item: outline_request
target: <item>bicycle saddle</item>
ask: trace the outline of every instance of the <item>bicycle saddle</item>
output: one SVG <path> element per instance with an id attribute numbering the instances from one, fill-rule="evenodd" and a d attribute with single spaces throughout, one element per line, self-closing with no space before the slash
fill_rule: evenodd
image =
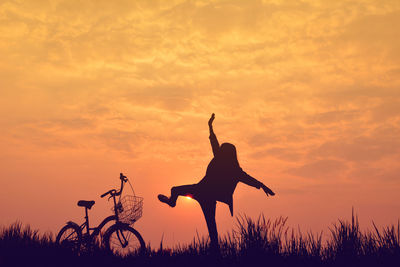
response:
<path id="1" fill-rule="evenodd" d="M 83 207 L 87 207 L 85 208 L 91 209 L 91 208 L 95 203 L 95 201 L 91 201 L 81 200 L 79 201 L 78 201 L 77 205 Z"/>

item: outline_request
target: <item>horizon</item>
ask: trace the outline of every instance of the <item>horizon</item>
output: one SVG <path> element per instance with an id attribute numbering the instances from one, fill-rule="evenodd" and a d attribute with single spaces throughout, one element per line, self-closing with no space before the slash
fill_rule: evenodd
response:
<path id="1" fill-rule="evenodd" d="M 212 155 L 207 123 L 211 113 L 215 113 L 214 130 L 220 143 L 229 142 L 236 146 L 239 162 L 243 170 L 275 191 L 277 196 L 267 198 L 262 191 L 239 183 L 234 194 L 234 216 L 244 214 L 256 219 L 262 212 L 268 218 L 289 217 L 288 225 L 315 232 L 326 231 L 338 218 L 349 219 L 353 206 L 363 228 L 372 228 L 372 219 L 379 227 L 397 223 L 400 217 L 400 139 L 400 67 L 399 40 L 400 5 L 395 1 L 343 1 L 337 2 L 315 1 L 197 1 L 119 1 L 29 1 L 22 3 L 7 1 L 0 2 L 0 116 L 0 146 L 1 225 L 6 226 L 18 220 L 43 232 L 50 231 L 56 234 L 68 220 L 83 222 L 84 210 L 75 204 L 81 199 L 97 201 L 89 213 L 92 227 L 110 213 L 111 204 L 99 197 L 102 193 L 119 186 L 119 173 L 124 173 L 131 181 L 137 195 L 145 198 L 143 217 L 134 225 L 147 243 L 158 244 L 162 238 L 167 246 L 190 242 L 197 234 L 207 236 L 206 224 L 198 204 L 191 199 L 180 198 L 175 208 L 168 208 L 157 200 L 157 194 L 169 194 L 171 186 L 196 183 L 203 177 Z M 235 217 L 230 217 L 228 205 L 217 203 L 217 226 L 221 236 L 235 228 Z"/>

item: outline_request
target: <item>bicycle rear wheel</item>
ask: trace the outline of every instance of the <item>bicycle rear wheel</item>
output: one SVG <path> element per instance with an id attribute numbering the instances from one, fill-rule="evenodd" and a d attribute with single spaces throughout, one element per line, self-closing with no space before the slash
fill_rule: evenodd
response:
<path id="1" fill-rule="evenodd" d="M 140 233 L 133 228 L 126 224 L 115 224 L 108 229 L 104 237 L 104 244 L 106 249 L 110 251 L 115 255 L 126 256 L 130 254 L 134 254 L 143 253 L 145 250 L 145 243 Z"/>
<path id="2" fill-rule="evenodd" d="M 63 246 L 73 250 L 79 251 L 82 243 L 82 234 L 80 229 L 78 225 L 72 224 L 67 224 L 60 230 L 56 238 L 56 243 Z"/>

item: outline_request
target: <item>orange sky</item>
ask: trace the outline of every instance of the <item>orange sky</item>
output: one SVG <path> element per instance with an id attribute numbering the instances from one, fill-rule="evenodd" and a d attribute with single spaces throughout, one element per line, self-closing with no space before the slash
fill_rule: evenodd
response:
<path id="1" fill-rule="evenodd" d="M 146 241 L 157 247 L 164 233 L 164 243 L 171 245 L 192 240 L 196 233 L 206 234 L 206 226 L 199 207 L 193 200 L 181 199 L 173 210 L 158 202 L 156 194 L 169 192 L 169 186 L 197 182 L 204 174 L 212 155 L 208 137 L 207 121 L 212 112 L 216 112 L 215 131 L 220 141 L 236 144 L 240 164 L 246 172 L 262 181 L 276 191 L 277 197 L 267 199 L 262 191 L 239 185 L 234 196 L 235 214 L 245 213 L 254 217 L 263 212 L 268 217 L 289 216 L 289 224 L 308 230 L 326 230 L 339 218 L 349 218 L 353 205 L 365 227 L 373 220 L 379 225 L 395 223 L 400 216 L 400 111 L 400 1 L 392 1 L 118 1 L 35 1 L 0 1 L 0 82 L 0 224 L 6 225 L 19 220 L 43 231 L 57 231 L 66 220 L 82 221 L 83 210 L 75 206 L 78 199 L 92 199 L 97 202 L 90 213 L 95 223 L 110 212 L 110 204 L 98 196 L 119 183 L 118 174 L 124 171 L 132 180 L 137 193 L 145 198 L 144 217 L 135 225 Z M 217 206 L 217 223 L 221 234 L 231 230 L 235 223 L 225 204 Z"/>

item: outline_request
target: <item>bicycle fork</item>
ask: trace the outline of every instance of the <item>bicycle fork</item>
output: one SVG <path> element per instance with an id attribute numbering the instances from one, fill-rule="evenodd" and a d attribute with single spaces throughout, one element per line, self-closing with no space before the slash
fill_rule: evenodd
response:
<path id="1" fill-rule="evenodd" d="M 119 230 L 118 229 L 117 234 L 118 239 L 124 249 L 128 244 L 128 242 L 125 236 L 121 230 Z M 121 238 L 122 235 L 122 240 Z"/>

